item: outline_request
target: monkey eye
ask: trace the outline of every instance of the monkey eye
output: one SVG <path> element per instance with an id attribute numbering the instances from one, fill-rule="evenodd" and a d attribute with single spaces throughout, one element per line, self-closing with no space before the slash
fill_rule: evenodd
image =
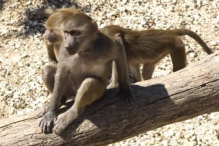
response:
<path id="1" fill-rule="evenodd" d="M 72 30 L 69 32 L 70 34 L 76 36 L 74 35 L 79 35 L 80 33 L 80 31 L 76 30 Z"/>
<path id="2" fill-rule="evenodd" d="M 71 34 L 69 35 L 75 36 L 80 34 L 80 31 L 76 30 L 72 30 L 70 31 L 64 31 L 64 33 Z"/>

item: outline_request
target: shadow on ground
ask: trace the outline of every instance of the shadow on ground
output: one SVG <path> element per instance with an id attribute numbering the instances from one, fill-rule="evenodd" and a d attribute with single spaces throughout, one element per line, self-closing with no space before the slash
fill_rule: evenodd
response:
<path id="1" fill-rule="evenodd" d="M 40 16 L 36 14 L 36 10 L 40 8 L 70 8 L 68 7 L 78 8 L 82 10 L 84 12 L 90 12 L 91 8 L 91 5 L 84 6 L 83 8 L 80 8 L 77 3 L 72 0 L 44 0 L 41 6 L 35 7 L 36 6 L 27 9 L 25 13 L 26 14 L 26 18 L 25 21 L 21 22 L 20 25 L 21 26 L 27 27 L 28 25 L 28 30 L 27 30 L 22 34 L 17 34 L 19 35 L 23 35 L 27 36 L 29 35 L 33 35 L 37 33 L 44 33 L 45 29 L 44 25 L 46 20 L 49 17 L 47 16 Z"/>
<path id="2" fill-rule="evenodd" d="M 1 12 L 4 5 L 4 2 L 5 4 L 6 0 L 0 0 L 0 10 Z"/>

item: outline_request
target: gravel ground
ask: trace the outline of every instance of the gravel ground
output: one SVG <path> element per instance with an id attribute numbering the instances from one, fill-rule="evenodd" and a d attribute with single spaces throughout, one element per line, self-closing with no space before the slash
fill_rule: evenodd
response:
<path id="1" fill-rule="evenodd" d="M 111 24 L 117 24 L 129 28 L 141 30 L 151 28 L 171 29 L 178 28 L 187 28 L 192 30 L 199 34 L 214 51 L 218 50 L 219 46 L 219 0 L 191 0 L 187 1 L 183 0 L 180 1 L 174 0 L 111 0 L 107 1 L 103 0 L 42 0 L 26 0 L 21 2 L 18 0 L 1 0 L 0 3 L 0 76 L 0 118 L 8 117 L 9 115 L 18 114 L 39 108 L 48 100 L 49 93 L 42 84 L 41 75 L 42 68 L 47 61 L 46 50 L 43 42 L 42 35 L 45 29 L 44 28 L 45 17 L 40 17 L 35 15 L 35 10 L 43 6 L 55 8 L 68 7 L 78 7 L 97 21 L 99 27 Z M 141 134 L 135 137 L 110 145 L 111 146 L 127 145 L 134 146 L 155 145 L 160 146 L 193 145 L 214 146 L 218 145 L 215 129 L 219 127 L 217 124 L 219 113 L 212 113 L 199 116 L 195 118 L 181 122 L 169 125 L 147 132 Z M 188 58 L 188 64 L 201 59 L 207 55 L 194 40 L 185 37 L 186 50 Z M 155 71 L 154 77 L 164 76 L 171 73 L 172 67 L 169 55 L 160 62 Z"/>

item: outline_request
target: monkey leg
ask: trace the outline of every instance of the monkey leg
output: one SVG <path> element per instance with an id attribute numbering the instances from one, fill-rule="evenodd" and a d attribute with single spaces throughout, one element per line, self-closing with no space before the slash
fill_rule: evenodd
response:
<path id="1" fill-rule="evenodd" d="M 143 80 L 146 80 L 151 79 L 155 68 L 155 64 L 151 63 L 152 64 L 144 64 L 143 67 L 142 74 Z"/>
<path id="2" fill-rule="evenodd" d="M 43 67 L 42 75 L 42 79 L 45 85 L 51 94 L 52 92 L 54 87 L 56 70 L 57 70 L 57 66 L 55 65 L 54 65 L 48 64 L 50 65 L 45 65 L 44 69 Z M 71 97 L 76 95 L 76 91 L 73 89 L 73 85 L 71 80 L 69 76 L 68 84 L 67 82 L 68 85 L 66 89 L 66 91 L 64 95 L 61 100 L 60 106 L 62 106 L 67 100 L 68 99 Z M 48 110 L 49 103 L 48 105 L 47 103 L 44 107 L 43 114 L 45 114 Z"/>
<path id="3" fill-rule="evenodd" d="M 71 96 L 75 95 L 74 88 L 71 79 L 70 75 L 69 75 L 67 70 L 65 70 L 62 68 L 57 68 L 56 70 L 56 66 L 52 65 L 48 65 L 44 67 L 42 76 L 46 86 L 48 86 L 48 88 L 51 92 L 52 90 L 52 97 L 48 106 L 43 110 L 47 110 L 46 111 L 39 123 L 39 125 L 43 133 L 48 133 L 52 132 L 52 129 L 54 124 L 54 120 L 56 120 L 58 113 L 59 107 L 64 103 L 62 103 L 64 99 L 65 102 L 68 97 L 68 95 Z"/>
<path id="4" fill-rule="evenodd" d="M 83 111 L 86 106 L 92 103 L 98 99 L 102 97 L 105 92 L 106 88 L 106 84 L 100 80 L 95 78 L 86 78 L 82 83 L 79 89 L 75 98 L 75 101 L 72 107 L 64 113 L 58 116 L 57 120 L 55 121 L 55 125 L 53 129 L 53 132 L 57 133 L 55 134 L 60 134 L 64 129 L 72 123 L 72 121 L 76 119 Z"/>
<path id="5" fill-rule="evenodd" d="M 51 93 L 52 93 L 54 86 L 54 81 L 55 83 L 54 79 L 55 73 L 56 75 L 57 66 L 53 65 L 45 65 L 42 72 L 42 79 L 45 85 L 49 91 Z"/>
<path id="6" fill-rule="evenodd" d="M 185 47 L 183 41 L 178 37 L 176 38 L 175 39 L 175 45 L 176 46 L 172 47 L 172 49 L 170 53 L 171 58 L 173 65 L 173 70 L 174 72 L 179 70 L 185 67 L 186 67 L 186 58 Z"/>
<path id="7" fill-rule="evenodd" d="M 130 65 L 130 69 L 134 77 L 134 83 L 140 81 L 141 81 L 140 67 L 139 64 L 137 65 Z"/>
<path id="8" fill-rule="evenodd" d="M 45 85 L 49 91 L 51 93 L 52 93 L 54 86 L 55 80 L 54 78 L 56 73 L 57 67 L 58 66 L 52 65 L 47 65 L 43 68 L 42 75 L 42 79 Z M 76 95 L 76 91 L 74 90 L 72 81 L 70 75 L 67 83 L 68 85 L 64 94 L 67 96 L 74 96 Z"/>
<path id="9" fill-rule="evenodd" d="M 108 86 L 107 85 L 107 89 L 114 88 L 118 87 L 118 75 L 116 65 L 114 60 L 112 63 L 112 70 L 110 82 Z"/>

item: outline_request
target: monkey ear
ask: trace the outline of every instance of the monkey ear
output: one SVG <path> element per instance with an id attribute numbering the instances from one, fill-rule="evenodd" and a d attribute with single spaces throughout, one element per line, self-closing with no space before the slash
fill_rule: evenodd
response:
<path id="1" fill-rule="evenodd" d="M 96 22 L 97 21 L 92 20 L 94 21 L 91 22 L 95 29 L 98 30 L 98 26 Z"/>

